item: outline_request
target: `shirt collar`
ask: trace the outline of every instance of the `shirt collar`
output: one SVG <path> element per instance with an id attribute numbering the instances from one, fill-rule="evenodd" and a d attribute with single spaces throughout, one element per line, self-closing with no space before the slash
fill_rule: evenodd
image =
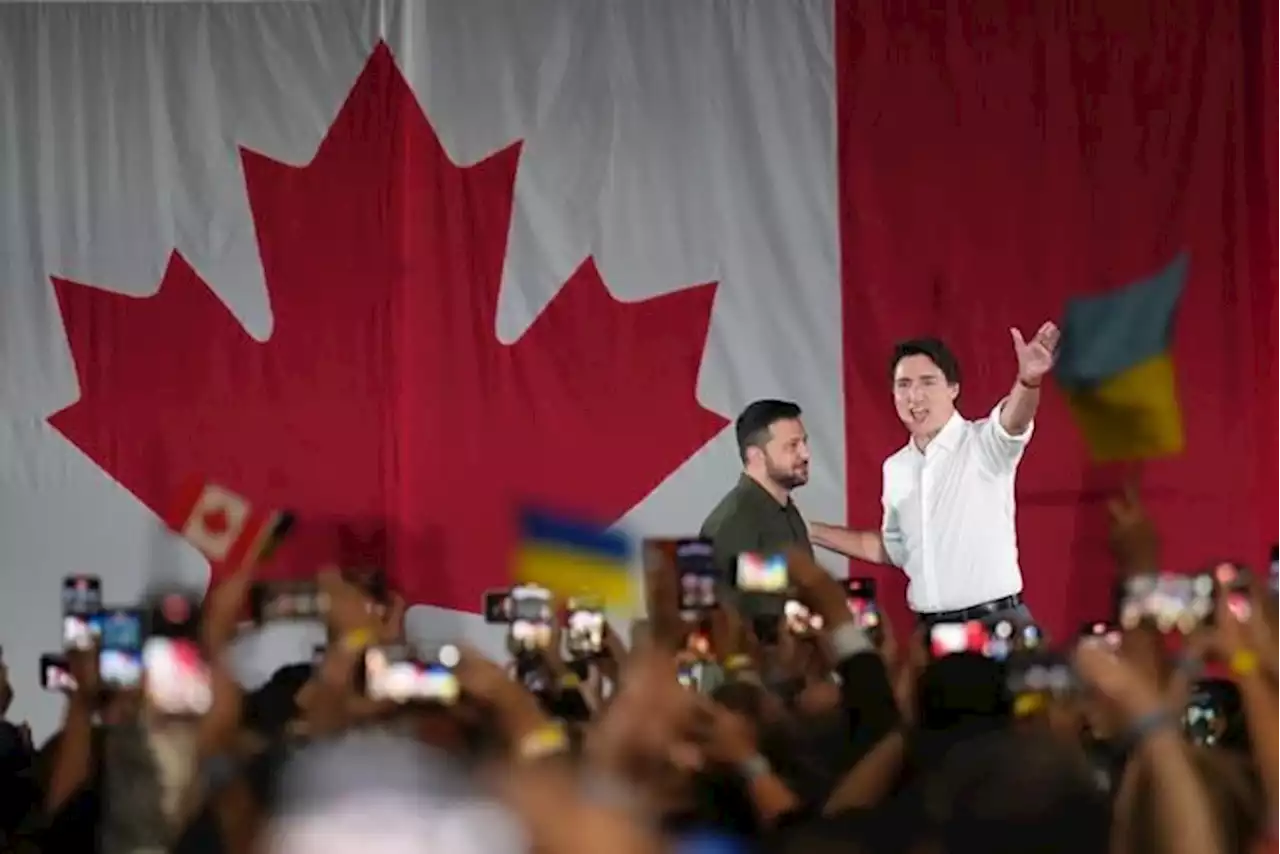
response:
<path id="1" fill-rule="evenodd" d="M 767 500 L 771 506 L 775 506 L 782 510 L 786 510 L 791 505 L 791 497 L 789 493 L 786 502 L 781 504 L 777 500 L 777 499 L 756 480 L 743 472 L 740 478 L 739 484 L 739 488 L 755 494 L 759 497 Z"/>
<path id="2" fill-rule="evenodd" d="M 925 449 L 937 447 L 948 451 L 953 450 L 957 443 L 966 421 L 957 409 Z M 924 454 L 917 445 L 914 438 L 909 439 L 908 446 L 920 455 Z"/>

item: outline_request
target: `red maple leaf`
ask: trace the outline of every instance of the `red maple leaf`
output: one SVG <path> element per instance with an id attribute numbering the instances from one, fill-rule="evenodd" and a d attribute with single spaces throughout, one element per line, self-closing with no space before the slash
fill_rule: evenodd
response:
<path id="1" fill-rule="evenodd" d="M 253 341 L 187 263 L 175 253 L 155 296 L 139 299 L 54 280 L 82 389 L 79 401 L 50 419 L 53 425 L 160 516 L 185 477 L 198 473 L 267 505 L 293 509 L 300 521 L 270 570 L 276 577 L 309 574 L 326 560 L 381 564 L 408 601 L 476 611 L 483 589 L 506 582 L 514 529 L 513 507 L 531 502 L 612 522 L 627 512 L 727 423 L 697 403 L 694 392 L 715 289 L 713 283 L 627 305 L 608 294 L 592 261 L 584 262 L 520 340 L 505 346 L 495 336 L 498 297 L 520 144 L 461 170 L 450 161 L 384 44 L 376 48 L 311 164 L 294 168 L 247 151 L 241 155 L 274 315 L 273 335 L 264 344 Z"/>

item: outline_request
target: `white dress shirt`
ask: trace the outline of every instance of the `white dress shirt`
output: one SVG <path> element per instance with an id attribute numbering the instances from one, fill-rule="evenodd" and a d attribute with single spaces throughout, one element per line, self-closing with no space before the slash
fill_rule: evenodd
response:
<path id="1" fill-rule="evenodd" d="M 922 614 L 962 609 L 1022 592 L 1016 537 L 1014 484 L 1017 465 L 1033 431 L 1031 425 L 1019 436 L 1010 435 L 998 422 L 1003 399 L 987 418 L 970 422 L 956 412 L 922 453 L 913 439 L 883 464 L 883 541 L 891 563 L 903 569 L 908 578 L 907 600 L 911 609 Z"/>

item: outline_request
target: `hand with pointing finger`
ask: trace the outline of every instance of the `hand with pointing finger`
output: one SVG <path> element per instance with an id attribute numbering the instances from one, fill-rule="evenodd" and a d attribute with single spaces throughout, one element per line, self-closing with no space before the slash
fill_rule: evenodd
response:
<path id="1" fill-rule="evenodd" d="M 1024 339 L 1020 330 L 1015 327 L 1010 329 L 1014 344 L 1018 365 L 1018 380 L 1024 384 L 1033 387 L 1038 386 L 1044 377 L 1052 370 L 1061 333 L 1053 322 L 1045 322 L 1039 329 L 1029 342 Z"/>

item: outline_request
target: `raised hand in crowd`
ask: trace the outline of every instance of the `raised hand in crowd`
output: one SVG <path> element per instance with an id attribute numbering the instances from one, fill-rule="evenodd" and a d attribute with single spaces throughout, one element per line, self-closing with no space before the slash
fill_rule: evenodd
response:
<path id="1" fill-rule="evenodd" d="M 140 723 L 159 767 L 156 775 L 186 774 L 176 808 L 165 785 L 127 800 L 134 823 L 163 821 L 159 838 L 177 854 L 213 840 L 227 851 L 291 852 L 320 839 L 360 839 L 369 852 L 389 851 L 394 827 L 419 823 L 465 854 L 468 843 L 515 850 L 498 825 L 513 820 L 535 850 L 649 852 L 713 843 L 733 851 L 969 851 L 977 839 L 985 854 L 1102 850 L 1123 854 L 1237 851 L 1266 838 L 1265 804 L 1276 794 L 1276 665 L 1273 602 L 1255 582 L 1248 610 L 1218 594 L 1213 616 L 1183 638 L 1146 619 L 1108 638 L 1050 642 L 1045 648 L 977 646 L 957 652 L 938 649 L 928 624 L 906 627 L 901 640 L 886 619 L 864 626 L 842 585 L 801 548 L 787 553 L 788 589 L 772 601 L 738 591 L 701 612 L 680 611 L 676 566 L 654 549 L 644 574 L 652 641 L 627 650 L 607 622 L 598 651 L 570 650 L 557 615 L 539 646 L 508 667 L 465 644 L 437 643 L 429 654 L 405 636 L 402 601 L 379 597 L 335 568 L 317 574 L 329 644 L 315 663 L 292 665 L 246 696 L 227 664 L 254 583 L 252 567 L 228 577 L 205 598 L 201 631 L 211 695 L 205 714 L 181 720 L 158 718 L 141 692 L 104 690 L 93 651 L 68 654 L 75 684 L 45 787 L 43 823 L 23 844 L 67 851 L 86 791 L 103 790 L 99 773 L 133 754 L 94 750 L 96 723 Z M 1114 504 L 1117 538 L 1119 558 L 1153 554 L 1147 517 L 1132 492 Z M 1240 714 L 1204 709 L 1202 670 L 1218 663 L 1239 694 Z M 1212 737 L 1188 740 L 1192 707 L 1213 717 Z M 372 757 L 389 747 L 398 761 L 361 771 L 365 743 Z M 309 763 L 332 745 L 350 761 Z M 1063 675 L 1040 686 L 1026 680 L 1035 668 Z M 163 820 L 142 808 L 146 798 L 157 799 Z M 370 679 L 379 675 L 395 677 L 376 692 Z M 187 743 L 189 763 L 169 761 Z"/>

